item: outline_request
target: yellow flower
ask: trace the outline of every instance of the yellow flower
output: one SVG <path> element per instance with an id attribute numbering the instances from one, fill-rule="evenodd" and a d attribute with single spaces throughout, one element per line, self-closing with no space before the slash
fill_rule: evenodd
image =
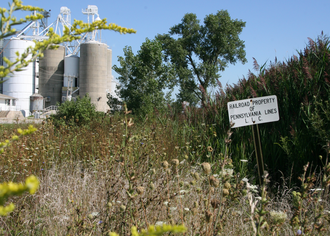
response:
<path id="1" fill-rule="evenodd" d="M 26 180 L 26 186 L 28 189 L 30 193 L 30 194 L 34 194 L 39 187 L 40 182 L 39 181 L 34 175 L 29 176 Z"/>

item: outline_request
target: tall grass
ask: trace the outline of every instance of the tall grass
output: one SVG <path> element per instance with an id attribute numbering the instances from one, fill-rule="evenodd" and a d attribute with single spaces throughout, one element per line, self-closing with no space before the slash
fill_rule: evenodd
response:
<path id="1" fill-rule="evenodd" d="M 187 228 L 187 235 L 271 235 L 295 235 L 299 229 L 306 233 L 326 235 L 329 228 L 329 210 L 327 185 L 329 181 L 306 171 L 300 188 L 288 188 L 287 184 L 280 185 L 276 191 L 270 191 L 267 185 L 259 187 L 252 184 L 253 178 L 248 178 L 235 170 L 229 149 L 231 141 L 231 131 L 226 131 L 226 140 L 222 140 L 223 146 L 222 154 L 214 155 L 216 144 L 202 145 L 197 136 L 201 135 L 204 141 L 208 140 L 207 134 L 215 135 L 216 126 L 201 124 L 200 129 L 195 131 L 183 121 L 175 121 L 163 114 L 156 114 L 144 120 L 136 120 L 129 113 L 95 120 L 87 126 L 65 125 L 57 128 L 49 121 L 37 127 L 38 131 L 28 137 L 18 140 L 15 146 L 10 146 L 1 157 L 1 181 L 15 180 L 20 181 L 32 173 L 40 178 L 40 188 L 36 195 L 10 199 L 17 205 L 15 211 L 8 216 L 0 218 L 0 229 L 2 234 L 19 235 L 105 235 L 111 231 L 128 236 L 132 226 L 136 226 L 138 230 L 144 229 L 151 225 L 172 224 L 184 224 Z M 5 130 L 8 135 L 15 132 L 14 128 Z M 204 156 L 213 160 L 205 163 Z M 322 172 L 329 175 L 329 167 Z"/>

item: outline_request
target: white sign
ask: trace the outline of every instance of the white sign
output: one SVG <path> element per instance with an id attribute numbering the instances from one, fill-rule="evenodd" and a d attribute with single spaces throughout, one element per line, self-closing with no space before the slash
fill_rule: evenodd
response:
<path id="1" fill-rule="evenodd" d="M 229 118 L 230 122 L 234 123 L 233 128 L 257 124 L 272 122 L 279 120 L 279 115 L 277 99 L 276 95 L 269 96 L 261 97 L 229 102 L 227 103 Z"/>

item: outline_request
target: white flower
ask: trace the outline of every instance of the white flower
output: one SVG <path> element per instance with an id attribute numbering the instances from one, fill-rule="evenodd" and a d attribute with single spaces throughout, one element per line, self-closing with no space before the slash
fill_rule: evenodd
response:
<path id="1" fill-rule="evenodd" d="M 248 162 L 248 160 L 242 159 L 242 160 L 239 161 L 243 162 Z"/>
<path id="2" fill-rule="evenodd" d="M 162 203 L 166 206 L 168 205 L 168 202 L 166 201 Z"/>
<path id="3" fill-rule="evenodd" d="M 231 177 L 233 176 L 233 169 L 225 169 L 220 173 L 222 177 L 229 175 L 227 176 Z"/>
<path id="4" fill-rule="evenodd" d="M 241 180 L 244 182 L 248 182 L 249 180 L 245 177 Z"/>
<path id="5" fill-rule="evenodd" d="M 287 214 L 285 212 L 279 211 L 271 211 L 269 212 L 272 219 L 276 224 L 280 224 L 284 222 L 287 218 Z"/>
<path id="6" fill-rule="evenodd" d="M 170 211 L 173 211 L 177 210 L 177 207 L 170 207 Z"/>
<path id="7" fill-rule="evenodd" d="M 161 226 L 167 223 L 162 221 L 157 221 L 155 224 L 155 226 Z"/>
<path id="8" fill-rule="evenodd" d="M 191 209 L 187 208 L 184 208 L 185 211 L 189 211 Z"/>
<path id="9" fill-rule="evenodd" d="M 180 194 L 184 194 L 190 192 L 187 190 L 180 190 L 179 192 Z"/>

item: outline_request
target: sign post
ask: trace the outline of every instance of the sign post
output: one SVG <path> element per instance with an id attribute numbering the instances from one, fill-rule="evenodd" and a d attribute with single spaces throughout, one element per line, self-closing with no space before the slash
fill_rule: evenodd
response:
<path id="1" fill-rule="evenodd" d="M 264 167 L 262 151 L 260 138 L 260 134 L 258 124 L 274 122 L 279 120 L 279 115 L 277 99 L 276 95 L 267 96 L 236 101 L 228 102 L 227 105 L 228 109 L 229 121 L 233 123 L 232 128 L 235 128 L 252 125 L 252 130 L 255 150 L 258 169 L 258 172 L 260 185 L 262 185 L 263 181 L 262 175 L 264 174 Z"/>

